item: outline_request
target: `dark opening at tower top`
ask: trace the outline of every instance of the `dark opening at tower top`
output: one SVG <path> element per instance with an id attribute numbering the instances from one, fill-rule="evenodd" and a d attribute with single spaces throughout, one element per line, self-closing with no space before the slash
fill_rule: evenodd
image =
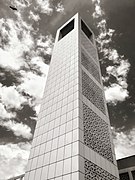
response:
<path id="1" fill-rule="evenodd" d="M 63 38 L 65 36 L 71 31 L 74 29 L 74 19 L 71 21 L 65 26 L 60 30 L 59 39 L 59 40 Z"/>
<path id="2" fill-rule="evenodd" d="M 81 19 L 81 28 L 82 30 L 89 39 L 92 40 L 92 33 L 83 21 Z"/>

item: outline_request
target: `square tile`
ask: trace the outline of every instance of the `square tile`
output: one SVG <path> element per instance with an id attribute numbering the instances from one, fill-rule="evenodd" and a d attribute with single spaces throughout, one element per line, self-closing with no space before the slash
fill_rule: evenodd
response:
<path id="1" fill-rule="evenodd" d="M 66 124 L 66 133 L 71 131 L 73 128 L 72 127 L 72 123 L 73 125 L 72 121 L 68 121 Z"/>
<path id="2" fill-rule="evenodd" d="M 58 149 L 57 156 L 57 161 L 63 160 L 64 156 L 64 147 L 62 147 Z"/>
<path id="3" fill-rule="evenodd" d="M 48 174 L 48 179 L 54 178 L 55 172 L 55 168 L 56 164 L 54 163 L 55 164 L 51 164 L 49 165 Z"/>
<path id="4" fill-rule="evenodd" d="M 44 158 L 44 155 L 40 155 L 42 156 L 38 156 L 37 164 L 36 168 L 37 166 L 37 168 L 42 167 Z"/>
<path id="5" fill-rule="evenodd" d="M 43 166 L 48 165 L 50 162 L 50 152 L 45 154 L 44 153 L 44 157 Z"/>
<path id="6" fill-rule="evenodd" d="M 53 150 L 55 151 L 51 151 L 50 156 L 50 164 L 53 163 L 57 162 L 56 161 L 57 155 L 57 150 Z"/>
<path id="7" fill-rule="evenodd" d="M 35 171 L 35 176 L 34 174 L 35 178 L 34 176 L 35 180 L 40 179 L 41 175 L 41 173 L 42 169 L 40 168 Z"/>
<path id="8" fill-rule="evenodd" d="M 57 139 L 59 139 L 58 142 L 58 146 L 59 148 L 65 145 L 65 134 L 61 136 Z"/>
<path id="9" fill-rule="evenodd" d="M 58 146 L 58 138 L 56 138 L 52 140 L 52 145 L 51 150 L 53 150 L 57 148 Z"/>
<path id="10" fill-rule="evenodd" d="M 31 171 L 30 171 L 29 175 L 29 179 L 33 179 L 34 180 L 35 178 L 35 170 Z"/>
<path id="11" fill-rule="evenodd" d="M 71 174 L 69 174 L 64 176 L 63 175 L 63 180 L 71 180 Z"/>
<path id="12" fill-rule="evenodd" d="M 72 131 L 67 133 L 66 134 L 65 144 L 69 144 L 72 143 Z"/>
<path id="13" fill-rule="evenodd" d="M 79 156 L 75 156 L 73 157 L 72 158 L 72 172 L 79 171 Z"/>
<path id="14" fill-rule="evenodd" d="M 63 172 L 63 161 L 59 161 L 58 163 L 57 161 L 56 167 L 56 171 L 55 176 L 58 177 L 56 176 L 61 176 Z"/>
<path id="15" fill-rule="evenodd" d="M 64 165 L 63 174 L 66 174 L 71 173 L 71 158 L 66 159 L 64 161 Z"/>
<path id="16" fill-rule="evenodd" d="M 72 144 L 70 144 L 66 146 L 65 147 L 64 159 L 71 157 L 72 151 L 71 152 L 72 148 L 71 150 L 72 146 Z"/>

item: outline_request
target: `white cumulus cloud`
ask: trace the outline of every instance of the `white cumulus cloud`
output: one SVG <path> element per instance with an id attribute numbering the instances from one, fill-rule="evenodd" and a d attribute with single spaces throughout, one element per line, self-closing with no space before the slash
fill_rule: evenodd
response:
<path id="1" fill-rule="evenodd" d="M 64 11 L 64 7 L 62 3 L 61 1 L 60 4 L 59 2 L 55 8 L 57 12 L 63 13 Z"/>
<path id="2" fill-rule="evenodd" d="M 40 16 L 39 15 L 34 13 L 34 12 L 31 11 L 29 12 L 30 16 L 29 14 L 29 19 L 31 19 L 35 21 L 39 21 L 40 20 Z"/>
<path id="3" fill-rule="evenodd" d="M 7 118 L 9 119 L 15 117 L 16 114 L 14 113 L 8 112 L 5 108 L 5 107 L 1 102 L 0 104 L 0 116 L 2 119 Z"/>
<path id="4" fill-rule="evenodd" d="M 122 60 L 121 59 L 120 64 L 117 69 L 118 76 L 119 75 L 125 77 L 126 77 L 129 70 L 130 66 L 129 62 L 126 60 Z"/>
<path id="5" fill-rule="evenodd" d="M 98 3 L 96 3 L 95 6 L 95 12 L 93 13 L 93 17 L 96 18 L 97 18 L 101 17 L 104 13 L 101 8 L 100 4 Z"/>
<path id="6" fill-rule="evenodd" d="M 38 7 L 37 8 L 42 12 L 40 13 L 44 13 L 50 15 L 53 11 L 53 9 L 50 4 L 49 0 L 36 0 Z"/>
<path id="7" fill-rule="evenodd" d="M 16 122 L 15 120 L 11 120 L 16 117 L 16 113 L 11 113 L 9 109 L 13 107 L 17 108 L 21 108 L 21 104 L 26 102 L 26 98 L 21 95 L 21 91 L 28 93 L 31 97 L 27 96 L 27 100 L 30 106 L 32 101 L 38 101 L 42 96 L 46 79 L 46 76 L 48 72 L 48 66 L 43 63 L 42 53 L 47 54 L 51 54 L 53 43 L 53 39 L 51 35 L 46 37 L 38 34 L 32 25 L 33 21 L 29 21 L 29 23 L 25 22 L 26 17 L 24 15 L 26 9 L 27 13 L 27 8 L 32 2 L 32 0 L 13 0 L 10 4 L 16 6 L 18 10 L 13 12 L 16 17 L 15 19 L 7 18 L 0 19 L 0 42 L 1 46 L 0 51 L 0 66 L 11 71 L 17 70 L 22 75 L 21 80 L 19 85 L 13 85 L 8 87 L 0 85 L 0 96 L 1 100 L 0 105 L 0 119 L 1 117 L 0 125 L 7 128 L 13 132 L 15 136 L 25 138 L 30 141 L 32 137 L 31 128 L 25 124 Z M 27 161 L 29 155 L 30 145 L 26 144 L 18 143 L 20 144 L 12 144 L 0 145 L 0 175 L 3 179 L 7 179 L 11 177 L 19 175 L 24 173 Z M 54 7 L 52 8 L 48 0 L 37 0 L 37 5 L 34 10 L 41 10 L 41 12 L 50 15 L 52 12 Z M 39 15 L 32 11 L 30 11 L 29 18 L 34 20 L 36 24 L 39 19 Z M 43 74 L 42 76 L 35 74 L 31 71 L 34 65 L 38 66 Z M 39 105 L 36 105 L 35 109 L 38 114 L 39 109 Z M 58 11 L 62 11 L 62 5 L 59 4 Z M 36 103 L 31 104 L 35 105 Z"/>
<path id="8" fill-rule="evenodd" d="M 30 1 L 32 0 L 12 0 L 11 3 L 16 6 L 16 7 L 20 9 L 20 8 L 23 9 L 29 6 L 30 5 Z"/>
<path id="9" fill-rule="evenodd" d="M 12 69 L 17 70 L 22 66 L 26 64 L 25 63 L 22 58 L 17 59 L 19 58 L 15 56 L 13 52 L 5 50 L 4 50 L 0 48 L 0 65 L 5 68 L 9 68 L 8 67 Z"/>
<path id="10" fill-rule="evenodd" d="M 26 125 L 22 123 L 18 123 L 14 121 L 8 120 L 10 121 L 1 121 L 0 124 L 1 126 L 5 127 L 10 130 L 14 132 L 13 133 L 17 136 L 22 136 L 22 137 L 27 139 L 31 139 L 32 135 L 30 127 L 29 127 Z"/>
<path id="11" fill-rule="evenodd" d="M 1 19 L 0 18 L 0 23 L 1 35 L 2 39 L 6 42 L 4 43 L 2 48 L 0 48 L 0 65 L 3 67 L 8 67 L 12 69 L 19 70 L 21 66 L 27 65 L 24 59 L 22 57 L 23 53 L 26 52 L 30 51 L 30 50 L 33 46 L 33 38 L 31 35 L 31 27 L 25 23 L 24 23 L 22 19 L 19 19 L 19 21 L 15 21 L 11 19 L 5 19 L 7 20 Z M 19 37 L 20 35 L 20 39 Z"/>
<path id="12" fill-rule="evenodd" d="M 12 144 L 0 145 L 0 178 L 1 176 L 2 180 L 6 180 L 6 179 L 20 175 L 24 173 L 26 169 L 27 161 L 29 156 L 29 152 L 31 145 L 28 143 L 21 143 L 17 144 Z"/>
<path id="13" fill-rule="evenodd" d="M 115 132 L 115 129 L 114 132 L 114 137 L 115 135 L 114 140 L 115 150 L 116 154 L 116 158 L 119 159 L 130 156 L 135 154 L 135 128 L 132 129 L 128 132 Z"/>
<path id="14" fill-rule="evenodd" d="M 0 124 L 1 126 L 5 127 L 10 130 L 14 132 L 13 133 L 17 136 L 22 136 L 22 137 L 27 139 L 31 139 L 32 136 L 30 127 L 29 127 L 26 125 L 22 123 L 18 123 L 14 121 L 8 120 L 10 121 L 1 121 Z"/>
<path id="15" fill-rule="evenodd" d="M 53 45 L 53 40 L 52 35 L 48 35 L 46 36 L 40 35 L 37 40 L 37 46 L 41 48 L 43 48 L 43 49 L 47 54 L 51 54 Z"/>
<path id="16" fill-rule="evenodd" d="M 118 84 L 113 84 L 109 87 L 105 87 L 105 95 L 107 102 L 117 103 L 115 102 L 119 101 L 123 101 L 128 97 L 128 93 L 127 89 L 121 88 L 123 87 Z"/>
<path id="17" fill-rule="evenodd" d="M 121 78 L 126 81 L 127 74 L 129 70 L 130 66 L 129 62 L 126 60 L 121 60 L 119 65 L 117 66 L 108 66 L 106 69 L 107 73 L 110 75 L 111 74 L 116 77 L 119 82 L 119 78 L 120 80 Z"/>
<path id="18" fill-rule="evenodd" d="M 109 80 L 109 76 L 112 75 L 116 78 L 116 83 L 111 84 L 110 87 L 105 87 L 105 92 L 106 98 L 108 102 L 117 103 L 117 101 L 123 101 L 128 97 L 128 93 L 127 88 L 128 87 L 127 82 L 127 76 L 130 66 L 129 62 L 124 57 L 124 56 L 119 54 L 117 50 L 118 49 L 111 48 L 110 43 L 112 42 L 112 38 L 116 30 L 108 28 L 107 22 L 104 15 L 105 15 L 105 13 L 102 9 L 101 2 L 100 0 L 92 0 L 93 3 L 95 8 L 94 10 L 93 17 L 96 21 L 97 27 L 99 31 L 99 34 L 96 40 L 97 40 L 98 44 L 99 51 L 102 52 L 103 56 L 103 59 L 101 59 L 101 63 L 105 64 L 104 63 L 104 57 L 107 61 L 107 59 L 112 62 L 112 65 L 107 67 L 106 69 L 107 75 L 108 76 L 103 78 L 103 79 L 105 82 Z"/>
<path id="19" fill-rule="evenodd" d="M 31 72 L 25 73 L 27 72 L 22 72 L 23 76 L 23 83 L 20 85 L 19 86 L 20 90 L 23 90 L 30 95 L 38 99 L 42 97 L 45 84 L 46 80 L 46 76 L 44 75 L 45 76 L 40 76 L 35 74 Z"/>
<path id="20" fill-rule="evenodd" d="M 26 102 L 26 100 L 17 90 L 16 86 L 9 86 L 11 87 L 2 86 L 2 84 L 0 84 L 0 96 L 2 101 L 6 107 L 11 108 L 20 108 L 22 103 Z"/>
<path id="21" fill-rule="evenodd" d="M 42 73 L 46 75 L 48 74 L 49 69 L 49 65 L 48 65 L 43 62 L 43 58 L 38 56 L 37 57 L 33 57 L 31 60 L 31 62 L 34 66 L 35 65 L 39 66 Z"/>

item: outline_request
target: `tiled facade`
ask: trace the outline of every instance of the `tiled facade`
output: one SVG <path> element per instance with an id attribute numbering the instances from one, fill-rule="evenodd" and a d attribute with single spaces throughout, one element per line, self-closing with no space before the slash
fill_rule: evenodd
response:
<path id="1" fill-rule="evenodd" d="M 119 178 L 111 134 L 110 125 L 104 94 L 98 57 L 93 34 L 87 34 L 88 30 L 84 25 L 84 23 L 77 13 L 76 15 L 60 28 L 57 32 L 55 43 L 52 56 L 50 68 L 41 107 L 35 132 L 28 164 L 25 177 L 25 180 L 100 180 L 98 179 L 107 180 L 118 180 Z M 84 30 L 81 29 L 83 25 Z"/>

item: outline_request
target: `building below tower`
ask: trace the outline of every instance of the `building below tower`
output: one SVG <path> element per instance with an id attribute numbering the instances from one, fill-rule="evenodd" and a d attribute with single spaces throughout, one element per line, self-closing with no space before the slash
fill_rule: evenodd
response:
<path id="1" fill-rule="evenodd" d="M 128 157 L 117 160 L 118 168 L 119 170 L 120 180 L 135 180 L 135 155 Z"/>
<path id="2" fill-rule="evenodd" d="M 120 180 L 135 180 L 135 155 L 128 157 L 117 160 L 118 167 L 120 178 Z M 26 174 L 23 174 L 23 175 L 8 179 L 9 180 L 24 180 L 24 175 Z"/>

